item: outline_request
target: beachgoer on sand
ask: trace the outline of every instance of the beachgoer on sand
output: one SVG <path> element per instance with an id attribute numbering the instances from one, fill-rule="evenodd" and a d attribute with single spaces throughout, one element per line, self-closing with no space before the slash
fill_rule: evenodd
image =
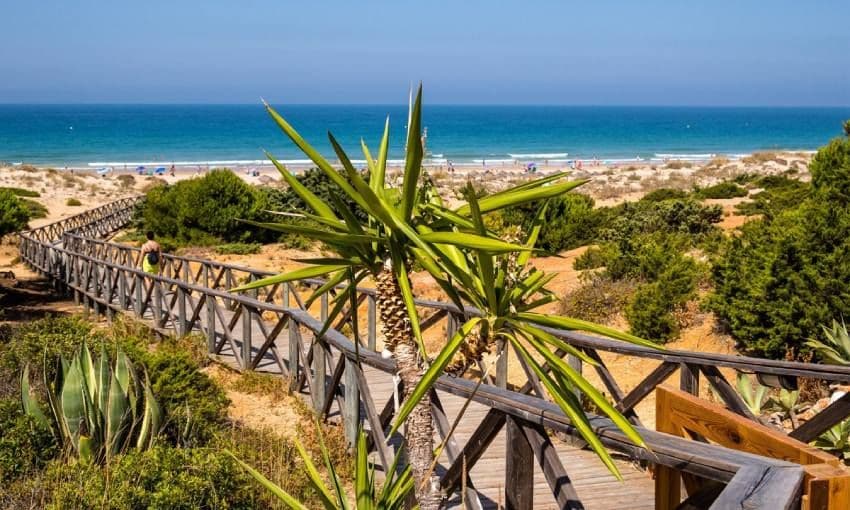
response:
<path id="1" fill-rule="evenodd" d="M 154 240 L 154 234 L 151 230 L 145 233 L 147 241 L 143 244 L 141 248 L 142 268 L 145 272 L 157 275 L 161 273 L 161 268 L 162 250 L 160 244 Z"/>

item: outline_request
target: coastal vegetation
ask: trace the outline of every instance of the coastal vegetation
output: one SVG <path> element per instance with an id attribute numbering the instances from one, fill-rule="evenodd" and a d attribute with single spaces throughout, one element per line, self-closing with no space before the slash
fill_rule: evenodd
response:
<path id="1" fill-rule="evenodd" d="M 302 417 L 298 425 L 300 445 L 269 430 L 255 428 L 228 419 L 228 387 L 209 376 L 203 341 L 195 337 L 156 339 L 143 325 L 121 320 L 104 329 L 76 316 L 40 319 L 23 325 L 0 327 L 0 498 L 0 508 L 147 509 L 151 508 L 204 509 L 288 508 L 271 494 L 257 491 L 253 481 L 227 451 L 262 470 L 266 477 L 311 508 L 319 506 L 320 495 L 304 471 L 305 460 L 298 455 L 299 450 L 312 459 L 327 454 L 342 477 L 349 477 L 352 469 L 344 448 L 342 434 L 334 427 L 319 426 L 305 405 L 294 407 Z M 152 421 L 144 448 L 138 448 L 139 430 L 145 424 L 144 414 L 109 415 L 121 420 L 129 429 L 108 417 L 99 425 L 95 422 L 73 433 L 71 396 L 76 391 L 94 389 L 93 406 L 103 396 L 111 403 L 107 408 L 114 411 L 116 402 L 133 403 L 133 399 L 120 397 L 124 384 L 146 395 L 135 402 L 141 409 L 156 401 L 161 411 L 159 427 Z M 124 439 L 133 438 L 130 448 L 110 449 L 127 441 L 110 442 L 108 430 L 125 430 Z M 73 357 L 66 373 L 54 363 L 59 356 Z M 101 447 L 87 450 L 99 437 L 107 441 Z M 99 379 L 111 373 L 106 393 Z M 45 411 L 40 418 L 30 405 Z M 61 404 L 51 395 L 62 392 Z M 93 455 L 80 455 L 89 450 Z"/>

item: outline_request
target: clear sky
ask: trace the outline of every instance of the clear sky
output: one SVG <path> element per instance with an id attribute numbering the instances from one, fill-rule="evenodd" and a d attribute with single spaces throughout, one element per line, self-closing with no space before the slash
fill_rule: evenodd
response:
<path id="1" fill-rule="evenodd" d="M 429 103 L 650 105 L 850 105 L 850 1 L 748 0 L 587 1 L 549 0 L 510 1 L 491 0 L 369 1 L 210 0 L 204 1 L 0 0 L 3 30 L 0 36 L 0 102 L 33 102 L 250 103 L 262 96 L 276 103 L 405 103 L 409 83 L 424 80 Z"/>

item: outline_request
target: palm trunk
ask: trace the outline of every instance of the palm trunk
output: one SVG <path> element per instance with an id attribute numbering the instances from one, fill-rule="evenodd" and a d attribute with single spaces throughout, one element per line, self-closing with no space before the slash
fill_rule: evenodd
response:
<path id="1" fill-rule="evenodd" d="M 404 388 L 403 397 L 407 399 L 423 375 L 423 366 L 418 347 L 414 338 L 409 318 L 398 282 L 392 270 L 391 264 L 387 262 L 376 278 L 377 286 L 376 300 L 381 318 L 386 347 L 393 354 Z M 434 474 L 428 474 L 433 461 L 434 435 L 430 396 L 426 394 L 416 406 L 407 420 L 405 426 L 406 450 L 415 483 L 415 495 L 421 510 L 436 510 L 441 506 L 442 498 L 439 486 L 439 478 Z"/>

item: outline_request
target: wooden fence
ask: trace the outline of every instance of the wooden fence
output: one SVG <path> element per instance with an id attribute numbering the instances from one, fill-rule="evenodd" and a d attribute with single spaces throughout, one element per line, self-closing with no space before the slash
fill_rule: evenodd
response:
<path id="1" fill-rule="evenodd" d="M 301 294 L 323 283 L 319 279 L 276 285 L 242 294 L 229 292 L 232 287 L 270 275 L 264 271 L 199 258 L 164 255 L 162 275 L 145 274 L 139 268 L 139 250 L 99 239 L 129 221 L 135 201 L 129 198 L 20 235 L 21 258 L 90 310 L 110 317 L 116 313 L 129 313 L 153 321 L 154 327 L 180 333 L 198 332 L 205 335 L 210 356 L 235 361 L 238 369 L 273 369 L 288 378 L 293 388 L 310 393 L 316 410 L 326 417 L 334 409 L 340 414 L 349 438 L 363 422 L 383 468 L 389 468 L 393 450 L 386 436 L 395 411 L 392 397 L 385 403 L 374 401 L 365 373 L 367 369 L 395 375 L 395 363 L 376 352 L 378 333 L 374 290 L 359 289 L 356 301 L 366 314 L 365 334 L 360 334 L 364 325 L 352 322 L 350 309 L 331 328 L 319 337 L 329 310 L 327 297 L 308 310 Z M 717 500 L 724 506 L 733 499 L 741 508 L 763 496 L 778 508 L 799 508 L 805 471 L 798 463 L 774 459 L 645 429 L 634 407 L 678 371 L 680 390 L 697 396 L 702 376 L 731 411 L 751 420 L 755 419 L 718 367 L 756 374 L 764 384 L 794 388 L 798 377 L 850 383 L 850 368 L 674 350 L 659 351 L 568 331 L 548 330 L 599 362 L 595 369 L 618 407 L 637 427 L 651 451 L 633 445 L 607 418 L 594 416 L 590 420 L 606 447 L 635 459 L 726 485 Z M 505 492 L 507 508 L 531 508 L 533 463 L 539 463 L 559 508 L 583 508 L 547 432 L 576 437 L 578 433 L 556 405 L 550 402 L 531 370 L 524 366 L 527 377 L 523 384 L 507 385 L 507 356 L 501 356 L 495 375 L 476 389 L 474 381 L 444 375 L 436 384 L 437 391 L 466 398 L 490 408 L 486 416 L 463 446 L 450 439 L 446 445 L 447 465 L 441 480 L 447 495 L 464 489 L 466 508 L 482 508 L 467 474 L 504 427 L 507 433 Z M 660 364 L 629 392 L 624 391 L 598 353 L 605 352 L 658 360 Z M 420 300 L 423 332 L 440 327 L 451 337 L 464 317 L 476 313 L 474 309 L 461 310 L 444 302 Z M 790 434 L 807 443 L 850 414 L 850 393 Z M 436 397 L 433 412 L 439 435 L 446 436 L 451 426 Z M 341 333 L 343 329 L 350 330 L 358 345 Z M 581 370 L 579 359 L 568 360 Z"/>

